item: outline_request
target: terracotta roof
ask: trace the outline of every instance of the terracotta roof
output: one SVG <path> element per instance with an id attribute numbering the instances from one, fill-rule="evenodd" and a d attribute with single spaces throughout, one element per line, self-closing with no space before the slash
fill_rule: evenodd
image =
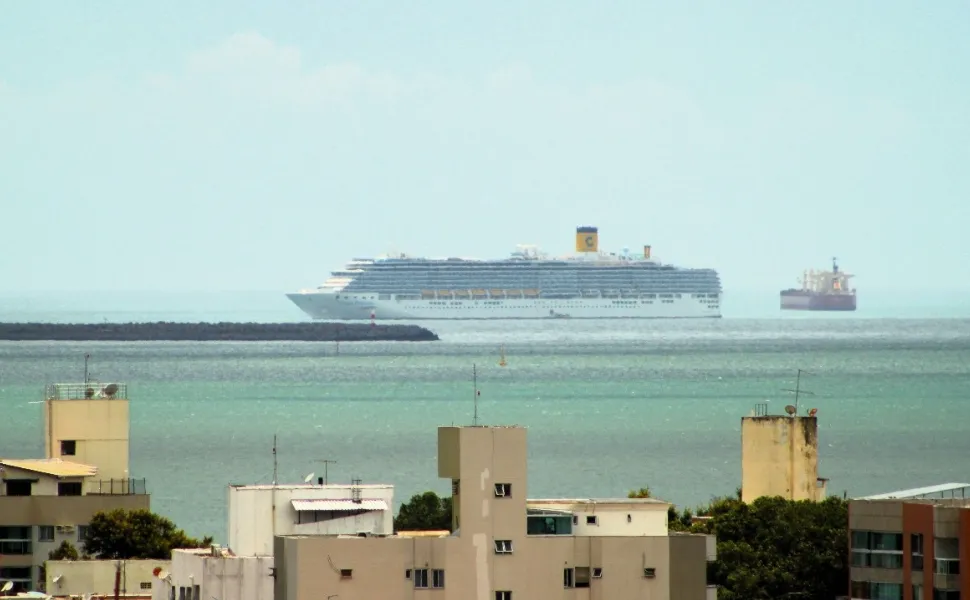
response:
<path id="1" fill-rule="evenodd" d="M 29 471 L 56 477 L 87 477 L 96 475 L 97 467 L 85 464 L 67 461 L 57 458 L 51 459 L 0 459 L 0 466 Z"/>

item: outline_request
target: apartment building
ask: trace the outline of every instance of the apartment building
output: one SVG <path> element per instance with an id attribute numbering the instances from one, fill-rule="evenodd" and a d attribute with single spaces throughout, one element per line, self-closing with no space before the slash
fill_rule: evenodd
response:
<path id="1" fill-rule="evenodd" d="M 865 497 L 849 501 L 850 597 L 854 600 L 956 600 L 970 596 L 970 498 L 966 498 L 969 483 L 950 483 Z"/>
<path id="2" fill-rule="evenodd" d="M 666 524 L 667 503 L 653 499 L 573 499 L 527 500 L 527 455 L 526 430 L 521 427 L 451 427 L 438 428 L 438 475 L 451 481 L 453 508 L 453 530 L 422 535 L 349 535 L 321 536 L 277 535 L 275 545 L 275 599 L 280 600 L 306 600 L 331 597 L 350 600 L 433 598 L 437 600 L 464 599 L 509 600 L 556 597 L 671 600 L 708 600 L 717 593 L 706 585 L 707 561 L 714 558 L 714 537 L 701 535 L 668 535 Z"/>
<path id="3" fill-rule="evenodd" d="M 45 589 L 44 563 L 49 553 L 66 540 L 80 548 L 91 518 L 97 512 L 118 509 L 149 509 L 149 500 L 144 481 L 129 477 L 129 436 L 127 387 L 123 384 L 56 384 L 47 386 L 43 403 L 45 458 L 0 458 L 0 583 L 10 581 L 14 590 Z"/>
<path id="4" fill-rule="evenodd" d="M 265 600 L 273 597 L 273 540 L 276 535 L 389 535 L 393 533 L 393 486 L 382 484 L 327 484 L 320 478 L 315 483 L 264 485 L 230 485 L 228 489 L 228 549 L 215 546 L 209 549 L 178 549 L 173 552 L 171 569 L 155 581 L 153 596 L 156 600 L 181 600 L 199 598 L 231 598 L 237 600 Z"/>

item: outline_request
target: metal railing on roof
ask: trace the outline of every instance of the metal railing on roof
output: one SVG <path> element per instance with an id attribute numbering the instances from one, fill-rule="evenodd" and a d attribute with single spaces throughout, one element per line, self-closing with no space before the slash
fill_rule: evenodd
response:
<path id="1" fill-rule="evenodd" d="M 92 481 L 88 490 L 88 495 L 143 495 L 147 494 L 147 483 L 146 478 L 137 479 L 133 478 L 126 479 L 118 479 L 96 480 Z"/>
<path id="2" fill-rule="evenodd" d="M 74 383 L 52 384 L 47 385 L 45 391 L 45 399 L 50 400 L 117 399 L 127 399 L 127 384 L 121 383 L 107 383 L 89 382 L 87 383 Z"/>

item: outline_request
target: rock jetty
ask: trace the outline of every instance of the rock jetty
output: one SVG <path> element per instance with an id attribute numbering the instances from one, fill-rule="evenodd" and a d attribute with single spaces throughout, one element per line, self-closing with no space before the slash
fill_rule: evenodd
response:
<path id="1" fill-rule="evenodd" d="M 270 341 L 296 341 L 319 342 L 352 341 L 439 341 L 437 334 L 420 326 L 402 324 L 386 325 L 376 324 L 317 322 L 295 323 L 194 323 L 156 322 L 152 323 L 106 323 L 84 324 L 22 323 L 0 323 L 0 340 L 13 341 Z"/>

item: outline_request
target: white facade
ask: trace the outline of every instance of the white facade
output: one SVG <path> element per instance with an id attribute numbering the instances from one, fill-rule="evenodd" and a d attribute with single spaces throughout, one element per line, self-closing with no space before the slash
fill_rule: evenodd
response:
<path id="1" fill-rule="evenodd" d="M 530 509 L 539 509 L 569 512 L 573 517 L 572 536 L 668 536 L 668 509 L 670 504 L 659 500 L 646 498 L 619 499 L 529 499 L 526 506 Z"/>
<path id="2" fill-rule="evenodd" d="M 229 547 L 237 556 L 273 556 L 273 535 L 311 535 L 360 534 L 389 535 L 393 533 L 393 485 L 322 485 L 302 484 L 298 485 L 267 485 L 229 486 L 229 510 L 228 537 Z M 275 501 L 275 525 L 273 519 Z"/>
<path id="3" fill-rule="evenodd" d="M 546 299 L 532 298 L 490 298 L 446 300 L 389 296 L 385 299 L 376 294 L 335 293 L 328 291 L 303 291 L 287 294 L 288 298 L 313 319 L 364 320 L 374 317 L 381 320 L 418 319 L 424 320 L 449 319 L 527 319 L 572 318 L 601 319 L 610 318 L 720 318 L 720 294 L 672 294 L 670 299 L 606 298 Z"/>
<path id="4" fill-rule="evenodd" d="M 273 556 L 234 556 L 224 550 L 216 548 L 212 550 L 183 549 L 173 551 L 171 572 L 163 579 L 155 579 L 152 591 L 152 600 L 196 600 L 273 600 L 273 579 L 271 575 L 274 563 Z"/>

